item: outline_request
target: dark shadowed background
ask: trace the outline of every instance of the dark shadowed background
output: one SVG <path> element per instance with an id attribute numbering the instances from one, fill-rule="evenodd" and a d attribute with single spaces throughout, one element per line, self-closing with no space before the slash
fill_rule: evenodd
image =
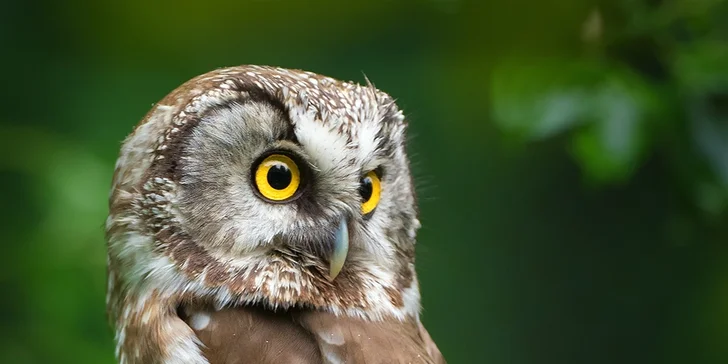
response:
<path id="1" fill-rule="evenodd" d="M 253 63 L 303 69 L 363 83 L 365 77 L 398 99 L 410 122 L 410 147 L 421 203 L 418 261 L 426 325 L 450 363 L 727 363 L 728 359 L 728 5 L 722 0 L 673 0 L 591 1 L 587 0 L 381 1 L 175 1 L 9 0 L 0 7 L 1 90 L 0 137 L 0 199 L 3 209 L 0 264 L 0 363 L 113 363 L 112 335 L 105 317 L 105 246 L 102 232 L 112 171 L 121 141 L 154 103 L 185 80 L 218 67 Z"/>

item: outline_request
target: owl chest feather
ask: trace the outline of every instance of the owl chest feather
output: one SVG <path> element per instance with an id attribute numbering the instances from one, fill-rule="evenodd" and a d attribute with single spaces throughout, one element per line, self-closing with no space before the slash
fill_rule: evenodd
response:
<path id="1" fill-rule="evenodd" d="M 255 308 L 242 308 L 238 307 L 212 311 L 189 311 L 183 317 L 202 343 L 202 353 L 211 364 L 276 363 L 309 364 L 332 363 L 363 363 L 367 364 L 382 363 L 446 363 L 423 327 L 413 319 L 401 321 L 395 319 L 375 322 L 352 318 L 335 316 L 329 313 L 313 311 L 289 311 L 277 313 Z"/>

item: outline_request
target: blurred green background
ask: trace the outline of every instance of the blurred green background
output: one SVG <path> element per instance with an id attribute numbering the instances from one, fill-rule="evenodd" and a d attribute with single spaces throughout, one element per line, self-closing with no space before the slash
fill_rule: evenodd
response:
<path id="1" fill-rule="evenodd" d="M 302 69 L 361 82 L 365 76 L 398 99 L 410 121 L 411 151 L 421 204 L 418 267 L 421 278 L 425 323 L 450 363 L 728 363 L 728 8 L 723 0 L 633 0 L 335 1 L 172 1 L 10 0 L 0 7 L 0 63 L 3 67 L 0 124 L 0 182 L 3 211 L 0 264 L 3 297 L 0 301 L 0 363 L 113 363 L 112 336 L 104 314 L 105 252 L 103 228 L 112 171 L 120 143 L 151 106 L 183 81 L 214 68 L 242 64 L 265 64 Z"/>

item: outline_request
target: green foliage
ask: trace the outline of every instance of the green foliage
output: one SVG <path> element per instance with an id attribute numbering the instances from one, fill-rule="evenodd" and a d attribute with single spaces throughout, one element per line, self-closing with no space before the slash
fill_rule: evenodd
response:
<path id="1" fill-rule="evenodd" d="M 728 48 L 725 21 L 725 1 L 638 1 L 603 5 L 595 9 L 583 25 L 583 43 L 581 51 L 558 59 L 505 59 L 494 71 L 491 88 L 494 121 L 504 131 L 526 141 L 543 140 L 565 134 L 569 150 L 589 180 L 599 183 L 626 183 L 650 158 L 661 156 L 674 170 L 673 182 L 681 184 L 681 193 L 692 198 L 695 205 L 711 215 L 724 214 L 728 205 Z"/>
<path id="2" fill-rule="evenodd" d="M 658 92 L 638 76 L 626 70 L 608 66 L 597 62 L 578 62 L 571 60 L 561 60 L 529 61 L 526 66 L 510 60 L 505 67 L 497 68 L 494 73 L 492 86 L 494 119 L 500 127 L 527 140 L 542 140 L 575 128 L 571 144 L 571 150 L 589 176 L 599 181 L 626 181 L 642 160 L 649 145 L 648 131 L 654 129 L 651 124 L 657 121 L 660 109 Z"/>

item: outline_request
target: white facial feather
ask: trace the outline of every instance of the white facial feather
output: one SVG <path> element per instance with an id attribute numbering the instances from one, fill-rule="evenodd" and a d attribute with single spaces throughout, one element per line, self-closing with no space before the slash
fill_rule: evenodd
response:
<path id="1" fill-rule="evenodd" d="M 351 155 L 352 146 L 347 143 L 346 136 L 342 134 L 328 125 L 314 119 L 308 114 L 303 114 L 301 118 L 296 120 L 294 125 L 296 137 L 306 152 L 312 159 L 315 165 L 322 174 L 333 170 L 347 163 Z"/>

